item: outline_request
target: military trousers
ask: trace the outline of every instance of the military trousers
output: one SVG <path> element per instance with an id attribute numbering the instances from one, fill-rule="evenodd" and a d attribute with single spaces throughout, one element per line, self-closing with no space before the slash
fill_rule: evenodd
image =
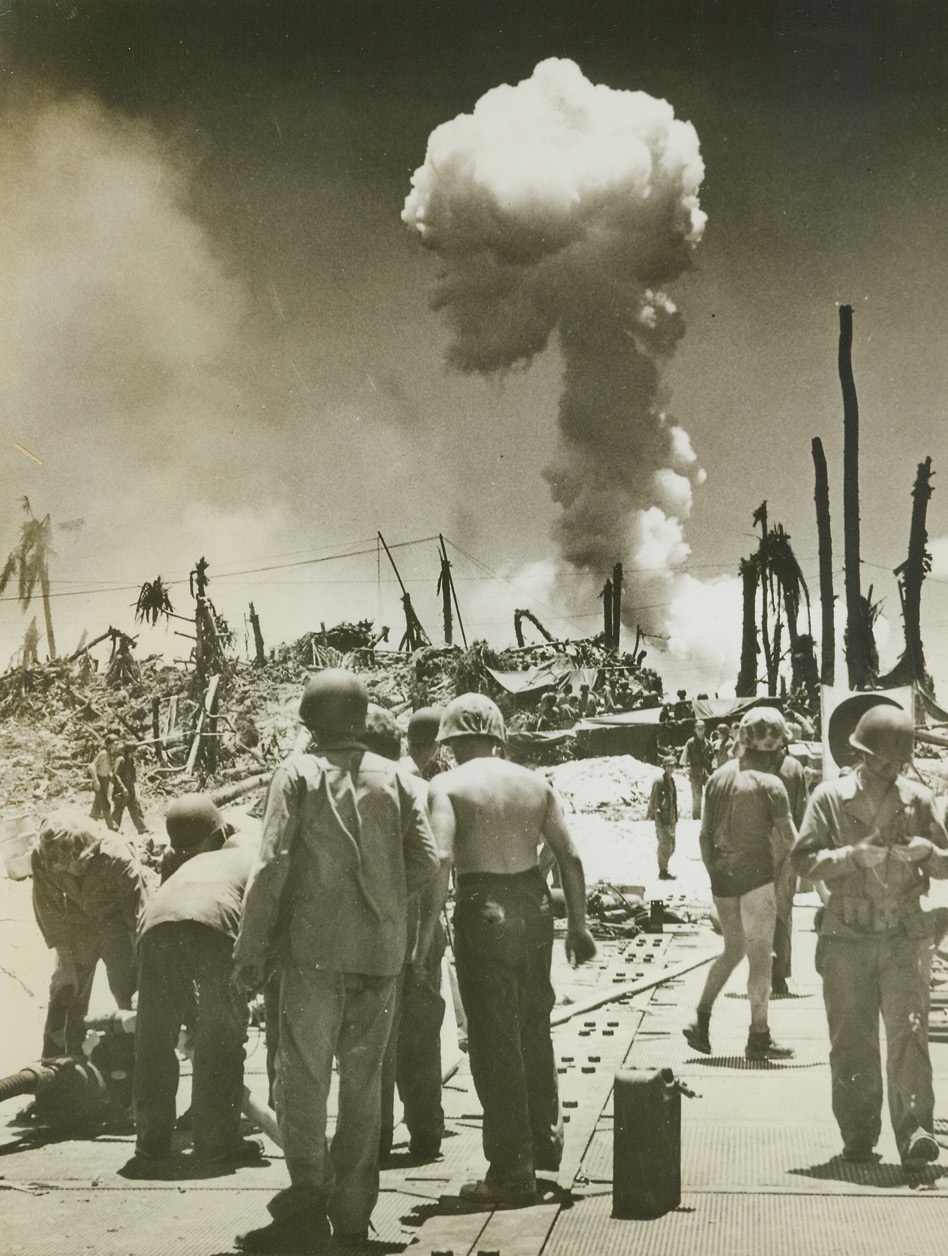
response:
<path id="1" fill-rule="evenodd" d="M 267 1205 L 276 1220 L 313 1208 L 326 1213 L 335 1232 L 356 1233 L 366 1229 L 378 1197 L 381 1069 L 394 1015 L 396 978 L 299 967 L 290 957 L 282 963 L 275 1068 L 274 1099 L 291 1184 Z M 338 1108 L 335 1131 L 330 1144 L 326 1137 L 327 1109 L 334 1058 L 339 1078 Z"/>
<path id="2" fill-rule="evenodd" d="M 247 999 L 232 982 L 233 939 L 223 932 L 192 920 L 161 923 L 146 931 L 139 944 L 139 990 L 136 1026 L 136 1058 L 134 1104 L 138 1152 L 154 1156 L 167 1155 L 175 1123 L 179 1065 L 176 1049 L 182 1027 L 189 1029 L 193 1048 L 191 1113 L 195 1153 L 206 1159 L 229 1153 L 238 1143 L 243 1089 L 243 1070 L 249 1018 Z"/>
<path id="3" fill-rule="evenodd" d="M 537 868 L 517 874 L 462 874 L 458 879 L 454 924 L 456 964 L 460 994 L 468 1019 L 468 1039 L 472 1076 L 483 1111 L 483 1149 L 489 1164 L 488 1181 L 523 1179 L 538 1169 L 557 1170 L 562 1152 L 563 1132 L 550 1023 L 555 998 L 550 976 L 554 930 L 551 895 Z"/>
<path id="4" fill-rule="evenodd" d="M 87 1014 L 97 965 L 101 959 L 105 964 L 109 987 L 120 1009 L 131 1009 L 132 997 L 137 987 L 137 965 L 134 945 L 123 922 L 116 922 L 113 929 L 106 928 L 96 932 L 87 929 L 75 930 L 70 944 L 57 947 L 57 962 L 51 979 L 47 1014 L 44 1029 L 42 1053 L 44 1058 L 80 1055 L 85 1035 L 84 1019 Z"/>
<path id="5" fill-rule="evenodd" d="M 917 1127 L 933 1131 L 934 1100 L 928 1031 L 931 952 L 929 938 L 869 937 L 861 938 L 819 937 L 815 962 L 823 981 L 824 1000 L 829 1030 L 833 1110 L 845 1145 L 872 1149 L 880 1136 L 883 1095 L 879 1026 L 880 1015 L 885 1026 L 887 1047 L 886 1078 L 890 1119 L 900 1153 Z"/>
<path id="6" fill-rule="evenodd" d="M 441 1031 L 445 1013 L 445 1002 L 441 991 L 442 963 L 446 941 L 443 927 L 439 920 L 430 953 L 422 969 L 406 968 L 398 979 L 394 1025 L 384 1058 L 382 1079 L 380 1154 L 384 1156 L 391 1150 L 394 1134 L 394 1094 L 396 1086 L 403 1106 L 403 1117 L 414 1149 L 431 1149 L 440 1144 L 444 1131 L 442 1087 Z"/>

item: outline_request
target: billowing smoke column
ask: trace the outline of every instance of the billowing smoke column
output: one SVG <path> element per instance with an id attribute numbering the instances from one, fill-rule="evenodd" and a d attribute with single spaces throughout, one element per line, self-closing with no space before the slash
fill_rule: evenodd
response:
<path id="1" fill-rule="evenodd" d="M 641 92 L 618 91 L 590 83 L 572 61 L 552 59 L 539 64 L 529 80 L 490 90 L 472 111 L 438 127 L 430 136 L 425 162 L 415 173 L 402 216 L 444 263 L 432 303 L 444 311 L 454 334 L 448 360 L 461 371 L 490 373 L 533 358 L 557 331 L 564 363 L 564 387 L 559 409 L 560 447 L 546 475 L 561 510 L 556 539 L 570 564 L 599 578 L 620 558 L 627 564 L 628 614 L 650 631 L 664 622 L 656 598 L 667 603 L 671 573 L 689 554 L 681 526 L 690 513 L 693 485 L 704 480 L 686 432 L 660 410 L 659 369 L 683 334 L 683 321 L 662 288 L 688 269 L 706 221 L 697 199 L 704 170 L 694 127 L 675 118 L 671 105 Z"/>

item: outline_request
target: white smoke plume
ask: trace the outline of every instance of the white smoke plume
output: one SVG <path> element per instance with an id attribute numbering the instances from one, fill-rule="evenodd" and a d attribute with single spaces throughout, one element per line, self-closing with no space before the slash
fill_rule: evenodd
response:
<path id="1" fill-rule="evenodd" d="M 689 268 L 706 220 L 697 199 L 704 171 L 694 127 L 675 118 L 671 105 L 648 95 L 591 84 L 572 61 L 552 59 L 540 63 L 528 80 L 488 91 L 472 111 L 436 128 L 429 139 L 425 163 L 415 173 L 402 216 L 443 264 L 432 304 L 444 312 L 453 334 L 448 361 L 463 372 L 493 373 L 534 358 L 557 333 L 565 368 L 559 411 L 559 448 L 545 475 L 561 511 L 555 534 L 568 563 L 598 579 L 617 559 L 626 562 L 627 617 L 649 631 L 662 626 L 672 573 L 690 553 L 682 531 L 692 505 L 692 488 L 704 479 L 686 432 L 662 412 L 659 370 L 683 334 L 683 320 L 663 288 Z"/>

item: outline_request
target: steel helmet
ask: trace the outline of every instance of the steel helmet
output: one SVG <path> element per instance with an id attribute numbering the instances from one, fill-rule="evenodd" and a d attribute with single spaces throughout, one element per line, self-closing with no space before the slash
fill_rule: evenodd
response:
<path id="1" fill-rule="evenodd" d="M 173 800 L 166 811 L 165 824 L 172 848 L 177 851 L 191 850 L 225 827 L 226 821 L 209 795 L 204 793 L 191 793 Z"/>
<path id="2" fill-rule="evenodd" d="M 740 722 L 739 735 L 742 745 L 751 750 L 770 752 L 780 749 L 789 743 L 789 732 L 782 713 L 779 709 L 765 705 L 756 707 L 744 713 Z"/>
<path id="3" fill-rule="evenodd" d="M 414 711 L 409 719 L 407 727 L 407 736 L 409 743 L 417 745 L 431 745 L 437 741 L 441 722 L 442 712 L 438 707 L 426 706 Z"/>
<path id="4" fill-rule="evenodd" d="M 478 736 L 489 737 L 503 744 L 506 738 L 503 716 L 495 703 L 485 695 L 477 693 L 466 693 L 448 703 L 441 717 L 437 740 L 442 743 L 455 738 Z"/>
<path id="5" fill-rule="evenodd" d="M 397 723 L 390 711 L 374 703 L 369 702 L 365 722 L 365 728 L 358 739 L 372 752 L 390 760 L 399 760 L 401 753 L 401 734 Z"/>
<path id="6" fill-rule="evenodd" d="M 914 747 L 914 722 L 912 716 L 900 707 L 886 703 L 874 706 L 863 713 L 850 737 L 850 744 L 856 749 L 892 763 L 901 765 L 911 760 Z"/>
<path id="7" fill-rule="evenodd" d="M 331 668 L 321 672 L 306 682 L 299 709 L 299 715 L 305 725 L 317 733 L 356 738 L 364 729 L 368 703 L 368 691 L 361 678 L 342 668 Z"/>
<path id="8" fill-rule="evenodd" d="M 79 872 L 87 858 L 97 850 L 106 833 L 101 825 L 77 809 L 68 807 L 54 810 L 45 816 L 40 823 L 36 848 L 46 868 L 50 871 Z"/>

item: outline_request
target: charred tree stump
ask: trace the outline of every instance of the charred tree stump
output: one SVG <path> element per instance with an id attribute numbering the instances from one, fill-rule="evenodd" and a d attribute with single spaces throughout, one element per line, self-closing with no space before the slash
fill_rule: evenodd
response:
<path id="1" fill-rule="evenodd" d="M 813 438 L 811 445 L 815 477 L 814 498 L 815 502 L 818 537 L 821 609 L 821 659 L 820 680 L 823 685 L 832 687 L 835 683 L 835 599 L 832 569 L 832 542 L 827 465 L 821 439 Z"/>
<path id="2" fill-rule="evenodd" d="M 926 548 L 928 538 L 926 524 L 928 502 L 931 496 L 931 456 L 918 466 L 913 493 L 913 507 L 907 560 L 894 572 L 898 578 L 902 595 L 906 655 L 912 666 L 915 680 L 926 682 L 927 674 L 920 624 L 920 609 L 922 584 L 931 567 L 931 558 Z"/>
<path id="3" fill-rule="evenodd" d="M 612 649 L 614 635 L 613 624 L 613 585 L 611 579 L 607 579 L 600 595 L 603 602 L 603 635 L 606 648 Z"/>
<path id="4" fill-rule="evenodd" d="M 756 600 L 758 579 L 757 564 L 751 559 L 742 559 L 738 570 L 742 580 L 743 596 L 743 616 L 742 639 L 740 668 L 735 689 L 737 697 L 752 697 L 756 695 L 757 681 L 757 671 L 758 639 L 756 613 Z"/>
<path id="5" fill-rule="evenodd" d="M 619 651 L 620 645 L 623 569 L 622 563 L 616 563 L 613 568 L 612 583 L 613 608 L 612 613 L 613 634 L 612 643 L 613 650 Z"/>
<path id="6" fill-rule="evenodd" d="M 932 493 L 931 478 L 931 456 L 919 464 L 913 491 L 913 506 L 907 559 L 893 571 L 897 578 L 902 610 L 905 645 L 902 655 L 890 673 L 881 679 L 882 684 L 907 684 L 918 682 L 933 692 L 932 680 L 927 671 L 920 625 L 921 593 L 923 583 L 931 568 L 931 556 L 927 550 L 927 506 Z"/>
<path id="7" fill-rule="evenodd" d="M 261 667 L 265 666 L 266 662 L 265 648 L 258 615 L 255 611 L 254 605 L 251 601 L 249 605 L 249 617 L 253 633 L 255 649 L 255 665 Z"/>
<path id="8" fill-rule="evenodd" d="M 859 491 L 859 411 L 852 366 L 853 311 L 851 306 L 841 306 L 839 313 L 840 330 L 838 352 L 838 368 L 843 400 L 844 440 L 844 553 L 845 587 L 847 608 L 845 637 L 849 687 L 853 690 L 869 688 L 875 680 L 871 659 L 874 653 L 871 625 L 871 610 L 861 593 Z"/>

